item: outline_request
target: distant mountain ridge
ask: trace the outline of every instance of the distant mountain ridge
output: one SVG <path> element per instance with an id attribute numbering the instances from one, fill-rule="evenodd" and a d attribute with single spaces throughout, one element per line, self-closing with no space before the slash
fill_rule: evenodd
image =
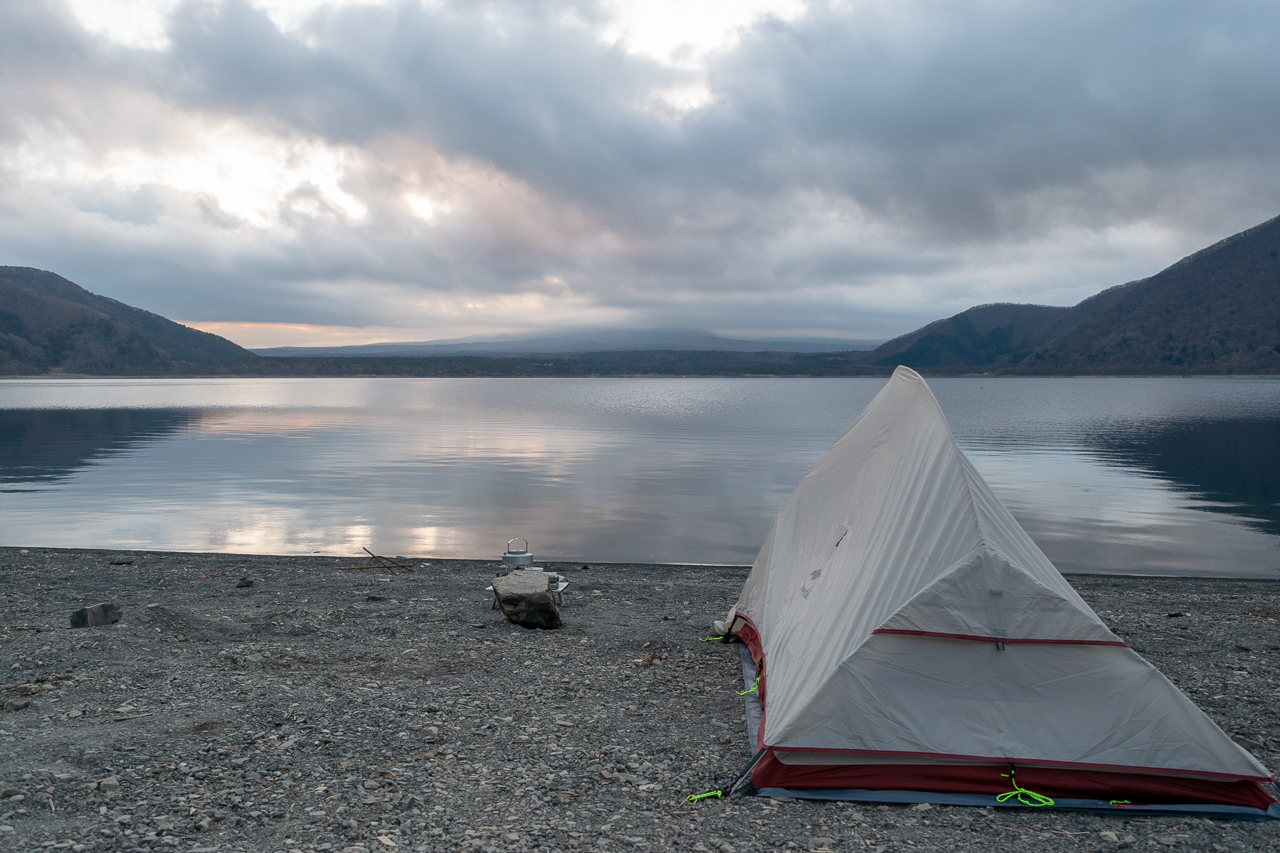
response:
<path id="1" fill-rule="evenodd" d="M 227 339 L 181 325 L 155 314 L 94 294 L 54 273 L 25 267 L 0 266 L 0 376 L 57 373 L 114 375 L 125 374 L 165 375 L 227 367 L 256 357 Z"/>
<path id="2" fill-rule="evenodd" d="M 417 342 L 394 342 L 332 347 L 289 347 L 255 348 L 251 352 L 268 357 L 300 356 L 351 357 L 391 356 L 398 357 L 425 357 L 457 355 L 510 356 L 538 354 L 664 350 L 688 351 L 759 352 L 836 352 L 873 349 L 883 342 L 851 339 L 810 338 L 802 339 L 738 339 L 698 329 L 635 329 L 579 328 L 553 332 L 483 336 L 460 339 Z"/>
<path id="3" fill-rule="evenodd" d="M 969 371 L 976 367 L 1015 362 L 1029 355 L 1072 308 L 1004 303 L 977 306 L 954 316 L 933 323 L 887 342 L 870 353 L 867 359 L 872 364 L 891 368 L 903 363 L 914 368 L 926 365 L 935 370 Z"/>
<path id="4" fill-rule="evenodd" d="M 22 267 L 0 267 L 0 376 L 69 373 L 96 375 L 408 376 L 547 376 L 712 375 L 843 376 L 886 375 L 900 363 L 929 374 L 1060 375 L 1169 375 L 1280 374 L 1280 216 L 1196 252 L 1151 277 L 1110 288 L 1071 307 L 1010 304 L 981 305 L 890 340 L 869 351 L 856 349 L 860 341 L 748 341 L 697 330 L 625 330 L 585 329 L 483 340 L 386 344 L 331 348 L 273 348 L 265 358 L 224 339 L 90 292 L 53 273 Z"/>
<path id="5" fill-rule="evenodd" d="M 978 306 L 890 341 L 865 356 L 865 363 L 887 368 L 901 363 L 926 372 L 982 372 L 1023 375 L 1159 375 L 1280 373 L 1280 216 L 1190 255 L 1151 277 L 1110 288 L 1070 308 L 1007 304 Z"/>

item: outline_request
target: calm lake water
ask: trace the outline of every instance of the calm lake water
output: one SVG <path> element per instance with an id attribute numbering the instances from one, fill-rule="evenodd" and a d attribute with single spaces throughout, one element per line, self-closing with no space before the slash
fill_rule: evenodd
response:
<path id="1" fill-rule="evenodd" d="M 510 537 L 527 537 L 544 560 L 751 563 L 774 515 L 805 471 L 883 385 L 882 379 L 606 379 L 590 380 L 211 379 L 205 380 L 0 380 L 0 545 L 357 555 L 363 545 L 387 555 L 496 558 Z M 1280 577 L 1280 379 L 937 379 L 930 383 L 967 454 L 1035 540 L 1062 571 Z"/>

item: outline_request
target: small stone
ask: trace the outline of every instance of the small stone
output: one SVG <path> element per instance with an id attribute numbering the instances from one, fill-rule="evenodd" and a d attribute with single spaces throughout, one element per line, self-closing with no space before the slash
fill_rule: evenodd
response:
<path id="1" fill-rule="evenodd" d="M 116 623 L 122 618 L 122 610 L 120 604 L 110 603 L 101 603 L 93 606 L 81 608 L 73 612 L 70 617 L 70 627 L 75 628 L 96 627 Z"/>
<path id="2" fill-rule="evenodd" d="M 254 586 L 254 581 L 250 576 L 245 576 L 238 580 L 235 586 L 237 588 L 248 588 Z"/>
<path id="3" fill-rule="evenodd" d="M 26 699 L 9 699 L 4 702 L 4 711 L 17 711 L 25 709 L 30 706 L 30 701 Z"/>
<path id="4" fill-rule="evenodd" d="M 928 803 L 920 803 L 912 806 L 911 808 L 916 811 L 928 811 L 932 809 L 932 805 Z"/>
<path id="5" fill-rule="evenodd" d="M 98 782 L 98 786 L 100 790 L 104 790 L 110 792 L 115 792 L 120 790 L 120 783 L 118 777 L 113 775 L 105 778 Z"/>
<path id="6" fill-rule="evenodd" d="M 19 789 L 10 787 L 0 790 L 0 798 L 7 799 L 18 795 L 22 792 Z"/>
<path id="7" fill-rule="evenodd" d="M 209 817 L 203 817 L 202 819 L 193 824 L 193 830 L 200 832 L 207 831 L 210 827 L 212 822 Z"/>
<path id="8" fill-rule="evenodd" d="M 1103 841 L 1111 843 L 1119 843 L 1119 838 L 1115 832 L 1108 830 L 1099 831 L 1099 836 Z"/>

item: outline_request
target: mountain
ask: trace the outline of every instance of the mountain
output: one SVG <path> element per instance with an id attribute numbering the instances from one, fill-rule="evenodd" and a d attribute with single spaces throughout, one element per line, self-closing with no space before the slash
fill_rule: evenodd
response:
<path id="1" fill-rule="evenodd" d="M 1193 254 L 1149 278 L 1113 287 L 1068 308 L 1005 304 L 979 306 L 892 340 L 855 361 L 883 368 L 903 364 L 928 372 L 983 372 L 1026 375 L 1155 375 L 1280 373 L 1280 220 L 1279 216 Z"/>
<path id="2" fill-rule="evenodd" d="M 610 352 L 655 350 L 745 352 L 830 352 L 872 349 L 881 342 L 852 339 L 737 339 L 702 330 L 579 328 L 546 333 L 514 334 L 419 342 L 403 342 L 331 347 L 282 347 L 253 349 L 254 353 L 265 356 L 342 357 L 430 357 L 460 355 L 508 356 L 557 353 Z"/>
<path id="3" fill-rule="evenodd" d="M 981 305 L 868 349 L 871 342 L 848 340 L 743 340 L 698 330 L 575 329 L 551 333 L 333 348 L 277 348 L 250 352 L 224 339 L 92 293 L 53 273 L 18 267 L 0 267 L 0 375 L 55 373 L 163 375 L 204 374 L 271 376 L 499 376 L 754 375 L 833 376 L 886 375 L 900 363 L 931 374 L 988 373 L 1006 375 L 1167 375 L 1280 374 L 1280 219 L 1276 218 L 1203 249 L 1149 278 L 1110 288 L 1072 307 L 1006 304 Z"/>
<path id="4" fill-rule="evenodd" d="M 1054 334 L 1019 364 L 1019 372 L 1041 374 L 1086 373 L 1252 374 L 1280 372 L 1280 216 L 1191 255 L 1150 278 L 1108 289 L 1074 306 Z"/>
<path id="5" fill-rule="evenodd" d="M 887 342 L 868 355 L 866 361 L 879 366 L 892 367 L 903 364 L 913 367 L 926 366 L 935 370 L 951 370 L 970 371 L 976 368 L 1007 364 L 1021 360 L 1031 353 L 1071 310 L 1063 307 L 999 303 L 974 307 L 952 317 L 938 321 Z"/>
<path id="6" fill-rule="evenodd" d="M 175 323 L 160 316 L 90 292 L 54 273 L 23 267 L 0 266 L 0 375 L 60 373 L 109 375 L 132 374 L 157 375 L 194 372 L 217 368 L 219 373 L 256 356 L 228 340 Z"/>

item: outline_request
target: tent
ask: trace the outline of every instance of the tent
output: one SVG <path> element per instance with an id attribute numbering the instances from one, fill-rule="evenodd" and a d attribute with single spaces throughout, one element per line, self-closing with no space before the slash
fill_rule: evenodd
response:
<path id="1" fill-rule="evenodd" d="M 757 755 L 740 780 L 763 794 L 880 801 L 974 804 L 1038 804 L 1031 792 L 1072 808 L 1192 811 L 1280 818 L 1269 771 L 1231 739 L 1165 677 L 1108 628 L 1035 545 L 956 445 L 944 415 L 922 377 L 900 366 L 883 389 L 805 475 L 778 515 L 721 633 L 744 642 L 761 719 L 752 732 Z"/>

